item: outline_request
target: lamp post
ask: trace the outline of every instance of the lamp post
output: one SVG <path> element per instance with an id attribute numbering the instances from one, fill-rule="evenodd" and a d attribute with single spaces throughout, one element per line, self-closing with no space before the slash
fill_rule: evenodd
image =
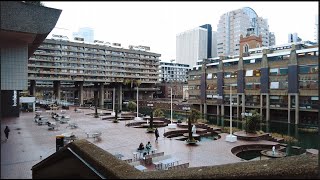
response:
<path id="1" fill-rule="evenodd" d="M 172 119 L 173 115 L 172 113 L 173 113 L 172 97 L 172 86 L 171 88 L 171 96 L 170 94 L 171 98 L 171 122 L 172 123 L 168 124 L 168 128 L 174 129 L 178 126 L 177 125 L 173 123 L 173 117 Z"/>
<path id="2" fill-rule="evenodd" d="M 137 96 L 136 94 L 137 100 L 137 116 L 133 119 L 138 120 L 142 120 L 141 116 L 140 118 L 139 115 L 139 99 L 138 101 L 139 95 L 138 96 L 139 89 L 137 85 Z"/>
<path id="3" fill-rule="evenodd" d="M 150 128 L 152 131 L 153 127 L 153 107 L 152 109 L 153 105 L 154 104 L 151 103 L 147 104 L 148 108 L 149 106 L 151 111 L 150 116 Z"/>
<path id="4" fill-rule="evenodd" d="M 237 141 L 237 137 L 232 134 L 232 87 L 230 84 L 230 134 L 226 136 L 226 141 L 231 142 L 235 142 Z M 221 86 L 224 87 L 228 87 L 226 86 Z"/>

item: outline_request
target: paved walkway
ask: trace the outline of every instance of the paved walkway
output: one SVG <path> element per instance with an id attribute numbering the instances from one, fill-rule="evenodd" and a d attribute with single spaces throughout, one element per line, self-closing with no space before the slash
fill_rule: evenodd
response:
<path id="1" fill-rule="evenodd" d="M 7 118 L 1 120 L 1 179 L 14 178 L 32 178 L 32 166 L 44 159 L 56 151 L 55 142 L 55 136 L 64 133 L 73 132 L 77 137 L 86 139 L 103 149 L 111 153 L 115 153 L 119 152 L 124 155 L 123 159 L 133 158 L 133 153 L 142 141 L 145 145 L 149 140 L 153 147 L 157 149 L 157 152 L 163 152 L 167 155 L 170 155 L 181 160 L 180 163 L 190 162 L 190 167 L 209 166 L 241 162 L 242 160 L 231 153 L 231 149 L 236 146 L 251 143 L 258 144 L 262 143 L 267 144 L 277 144 L 275 143 L 266 141 L 252 142 L 238 141 L 234 143 L 230 143 L 225 141 L 226 134 L 221 134 L 221 139 L 213 141 L 207 141 L 199 142 L 197 146 L 187 146 L 185 142 L 166 138 L 163 137 L 163 132 L 168 131 L 167 127 L 158 128 L 160 136 L 156 143 L 154 133 L 146 133 L 146 129 L 142 128 L 125 127 L 125 121 L 120 121 L 118 124 L 108 120 L 103 120 L 85 114 L 94 112 L 94 110 L 84 109 L 82 113 L 75 113 L 72 108 L 66 112 L 70 115 L 72 121 L 76 122 L 80 127 L 76 129 L 70 129 L 67 124 L 60 124 L 59 130 L 49 131 L 47 125 L 38 126 L 33 119 L 36 113 L 21 113 L 19 118 Z M 87 138 L 86 132 L 91 132 L 94 131 L 99 131 L 102 133 L 100 141 L 96 141 L 92 138 Z M 8 125 L 11 131 L 7 142 L 4 141 L 5 137 L 3 132 L 6 125 Z M 49 117 L 49 121 L 54 121 L 49 114 L 42 110 L 44 115 Z"/>

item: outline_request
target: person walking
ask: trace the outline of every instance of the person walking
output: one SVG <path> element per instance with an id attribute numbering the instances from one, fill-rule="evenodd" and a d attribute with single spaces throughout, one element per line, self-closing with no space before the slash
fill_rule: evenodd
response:
<path id="1" fill-rule="evenodd" d="M 8 126 L 7 125 L 4 131 L 6 138 L 6 142 L 8 139 L 8 138 L 10 130 Z"/>
<path id="2" fill-rule="evenodd" d="M 155 130 L 155 134 L 156 140 L 154 141 L 158 142 L 159 132 L 157 128 Z"/>

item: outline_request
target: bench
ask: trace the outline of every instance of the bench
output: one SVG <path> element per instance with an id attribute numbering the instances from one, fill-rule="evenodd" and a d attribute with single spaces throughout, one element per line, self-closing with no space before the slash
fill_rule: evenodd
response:
<path id="1" fill-rule="evenodd" d="M 88 133 L 87 131 L 86 135 L 87 133 L 87 138 L 91 137 L 95 139 L 93 140 L 97 140 L 102 134 L 101 132 L 90 132 Z"/>
<path id="2" fill-rule="evenodd" d="M 185 164 L 175 165 L 177 166 L 172 166 L 168 167 L 168 170 L 173 169 L 179 169 L 188 168 L 189 167 L 189 163 L 183 163 Z"/>
<path id="3" fill-rule="evenodd" d="M 73 122 L 70 122 L 66 128 L 69 127 L 72 129 L 77 128 L 78 127 L 77 123 Z"/>

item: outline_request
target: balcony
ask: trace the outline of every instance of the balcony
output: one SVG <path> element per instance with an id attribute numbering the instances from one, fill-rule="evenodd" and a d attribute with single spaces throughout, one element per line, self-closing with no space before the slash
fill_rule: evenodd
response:
<path id="1" fill-rule="evenodd" d="M 246 89 L 244 90 L 245 94 L 246 95 L 260 95 L 260 89 Z"/>
<path id="2" fill-rule="evenodd" d="M 260 69 L 261 67 L 261 63 L 251 63 L 253 64 L 249 63 L 251 64 L 244 64 L 244 69 Z"/>
<path id="3" fill-rule="evenodd" d="M 200 85 L 200 79 L 196 79 L 198 80 L 188 80 L 188 84 L 189 86 L 192 85 Z"/>
<path id="4" fill-rule="evenodd" d="M 309 74 L 301 74 L 297 75 L 299 76 L 299 80 L 318 80 L 318 73 L 311 73 Z"/>
<path id="5" fill-rule="evenodd" d="M 230 66 L 224 66 L 224 71 L 237 71 L 238 67 L 238 65 L 234 65 Z"/>
<path id="6" fill-rule="evenodd" d="M 319 96 L 318 91 L 317 89 L 299 89 L 299 92 L 300 96 Z"/>
<path id="7" fill-rule="evenodd" d="M 285 81 L 288 81 L 288 75 L 275 75 L 277 76 L 273 75 L 270 75 L 269 77 L 269 81 L 272 82 L 278 82 L 283 81 L 281 82 Z"/>
<path id="8" fill-rule="evenodd" d="M 260 83 L 260 77 L 257 77 L 253 76 L 251 77 L 245 77 L 245 82 L 248 83 Z"/>
<path id="9" fill-rule="evenodd" d="M 279 60 L 277 61 L 270 61 L 268 62 L 269 66 L 269 68 L 273 68 L 284 67 L 288 67 L 288 62 L 290 61 L 286 60 Z"/>
<path id="10" fill-rule="evenodd" d="M 190 90 L 189 88 L 188 93 L 189 91 L 189 95 L 200 95 L 200 90 L 196 89 L 194 90 Z"/>
<path id="11" fill-rule="evenodd" d="M 234 84 L 235 83 L 236 85 L 237 81 L 237 77 L 233 77 L 231 78 L 224 78 L 224 83 L 227 84 Z"/>
<path id="12" fill-rule="evenodd" d="M 269 91 L 269 95 L 283 95 L 287 96 L 288 94 L 288 90 L 286 89 L 270 89 Z"/>
<path id="13" fill-rule="evenodd" d="M 302 57 L 298 57 L 298 65 L 302 65 L 313 64 L 318 64 L 318 56 L 304 56 Z"/>

